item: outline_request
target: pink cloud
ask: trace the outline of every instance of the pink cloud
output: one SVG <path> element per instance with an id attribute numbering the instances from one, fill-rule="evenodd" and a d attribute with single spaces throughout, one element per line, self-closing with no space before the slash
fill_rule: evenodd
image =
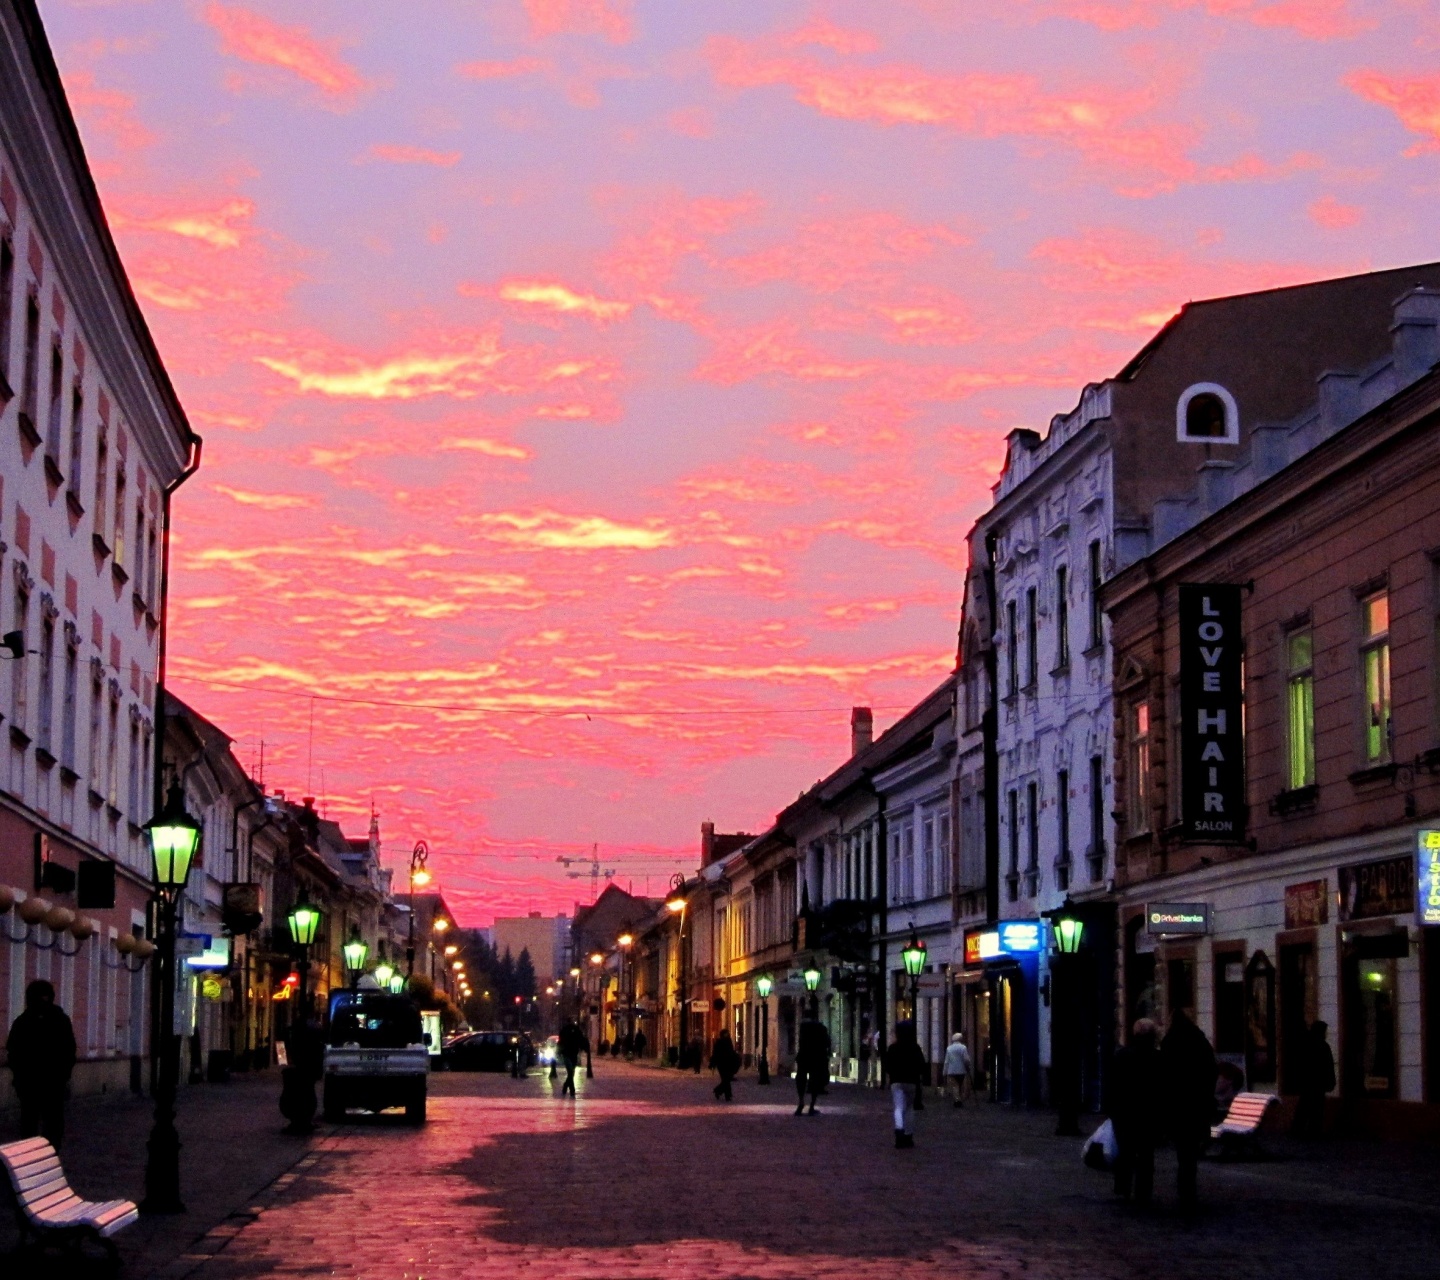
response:
<path id="1" fill-rule="evenodd" d="M 138 120 L 134 96 L 119 91 L 98 86 L 92 73 L 87 70 L 77 70 L 64 76 L 66 95 L 81 122 L 91 124 L 123 152 L 134 152 L 151 145 L 156 137 Z"/>
<path id="2" fill-rule="evenodd" d="M 634 31 L 629 0 L 523 0 L 535 36 L 543 38 L 559 35 L 598 35 L 615 44 L 628 43 L 633 37 Z"/>
<path id="3" fill-rule="evenodd" d="M 1363 211 L 1360 207 L 1341 203 L 1332 195 L 1328 194 L 1307 205 L 1307 211 L 1312 220 L 1318 225 L 1326 229 L 1333 230 L 1345 229 L 1357 225 L 1361 219 Z"/>
<path id="4" fill-rule="evenodd" d="M 315 87 L 332 99 L 350 98 L 363 89 L 366 83 L 359 73 L 338 55 L 338 42 L 317 40 L 302 27 L 284 27 L 261 15 L 239 8 L 227 8 L 212 2 L 205 11 L 205 19 L 221 34 L 224 52 L 250 63 L 277 68 L 294 75 Z"/>
<path id="5" fill-rule="evenodd" d="M 1040 12 L 1086 22 L 1106 31 L 1156 27 L 1165 17 L 1177 12 L 1200 10 L 1215 18 L 1247 22 L 1256 26 L 1287 29 L 1307 38 L 1322 41 L 1352 37 L 1374 25 L 1372 21 L 1357 17 L 1351 10 L 1350 0 L 1039 0 Z"/>
<path id="6" fill-rule="evenodd" d="M 1440 147 L 1440 74 L 1403 78 L 1368 69 L 1352 72 L 1344 81 L 1347 87 L 1367 101 L 1389 108 L 1406 128 L 1425 137 L 1425 141 L 1413 148 L 1411 154 Z"/>
<path id="7" fill-rule="evenodd" d="M 439 151 L 402 144 L 373 144 L 365 154 L 375 159 L 397 164 L 415 164 L 446 168 L 455 166 L 463 156 L 459 151 Z"/>
<path id="8" fill-rule="evenodd" d="M 522 57 L 507 61 L 474 61 L 462 64 L 456 68 L 458 74 L 466 78 L 478 80 L 498 80 L 515 78 L 544 71 L 550 69 L 550 64 L 543 60 L 531 57 Z"/>

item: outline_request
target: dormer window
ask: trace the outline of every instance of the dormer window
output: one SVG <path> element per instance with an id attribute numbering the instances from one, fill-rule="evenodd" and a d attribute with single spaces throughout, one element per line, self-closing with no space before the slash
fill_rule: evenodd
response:
<path id="1" fill-rule="evenodd" d="M 1186 389 L 1177 403 L 1177 439 L 1181 442 L 1235 444 L 1239 443 L 1238 411 L 1233 397 L 1223 386 L 1210 383 L 1197 383 Z"/>

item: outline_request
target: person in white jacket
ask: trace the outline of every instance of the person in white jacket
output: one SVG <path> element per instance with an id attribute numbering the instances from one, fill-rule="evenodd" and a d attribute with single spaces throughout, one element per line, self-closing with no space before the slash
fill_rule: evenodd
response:
<path id="1" fill-rule="evenodd" d="M 963 1101 L 970 1084 L 971 1060 L 969 1052 L 964 1043 L 962 1034 L 954 1033 L 944 1056 L 944 1074 L 946 1078 L 947 1090 L 953 1090 L 954 1107 L 958 1108 L 963 1106 Z"/>

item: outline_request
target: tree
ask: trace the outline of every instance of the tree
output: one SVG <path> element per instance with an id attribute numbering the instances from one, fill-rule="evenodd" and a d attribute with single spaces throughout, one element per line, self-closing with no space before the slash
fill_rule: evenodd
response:
<path id="1" fill-rule="evenodd" d="M 536 976 L 532 960 L 528 948 L 523 948 L 515 967 L 515 989 L 513 994 L 521 996 L 524 1001 L 528 1002 L 534 999 L 536 992 Z"/>

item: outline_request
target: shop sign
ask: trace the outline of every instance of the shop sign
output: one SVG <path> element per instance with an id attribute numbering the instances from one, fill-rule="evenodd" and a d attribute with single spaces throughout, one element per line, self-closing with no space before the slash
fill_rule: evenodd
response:
<path id="1" fill-rule="evenodd" d="M 982 953 L 982 940 L 988 931 L 981 929 L 966 930 L 964 937 L 963 964 L 964 968 L 975 968 L 980 966 L 985 958 Z M 998 936 L 996 940 L 998 946 Z"/>
<path id="2" fill-rule="evenodd" d="M 220 978 L 211 974 L 206 976 L 201 980 L 200 987 L 201 994 L 204 999 L 214 1002 L 222 1000 L 224 993 L 224 985 Z"/>
<path id="3" fill-rule="evenodd" d="M 1006 954 L 1024 954 L 1040 952 L 1043 948 L 1044 938 L 1044 926 L 1040 920 L 1026 920 L 1022 921 L 1004 921 L 999 924 L 998 929 L 1000 950 Z"/>
<path id="4" fill-rule="evenodd" d="M 1210 907 L 1208 903 L 1157 903 L 1147 905 L 1147 930 L 1153 934 L 1190 934 L 1202 935 L 1210 933 Z"/>
<path id="5" fill-rule="evenodd" d="M 1420 830 L 1417 835 L 1417 863 L 1416 880 L 1417 886 L 1416 919 L 1423 926 L 1440 926 L 1440 830 Z"/>
<path id="6" fill-rule="evenodd" d="M 709 1011 L 710 1005 L 710 1001 L 703 999 L 692 999 L 690 1002 L 690 1009 L 692 1013 L 696 1013 L 703 1014 Z"/>
<path id="7" fill-rule="evenodd" d="M 1241 646 L 1241 587 L 1227 584 L 1183 584 L 1178 587 L 1182 802 L 1182 839 L 1208 843 L 1238 843 L 1245 838 L 1245 769 L 1242 727 Z"/>
<path id="8" fill-rule="evenodd" d="M 1288 886 L 1284 889 L 1285 925 L 1287 930 L 1316 927 L 1328 923 L 1328 880 L 1321 879 Z"/>
<path id="9" fill-rule="evenodd" d="M 195 954 L 190 954 L 185 957 L 185 964 L 193 969 L 224 969 L 230 964 L 231 939 L 222 935 L 206 939 L 204 949 Z"/>
<path id="10" fill-rule="evenodd" d="M 1338 870 L 1340 920 L 1344 922 L 1391 915 L 1410 916 L 1416 909 L 1415 882 L 1416 860 L 1408 855 L 1344 867 Z"/>
<path id="11" fill-rule="evenodd" d="M 944 997 L 947 985 L 947 978 L 945 974 L 939 973 L 922 973 L 916 980 L 916 991 L 921 996 L 935 998 Z"/>
<path id="12" fill-rule="evenodd" d="M 1003 954 L 998 930 L 987 930 L 979 934 L 977 942 L 977 951 L 981 962 L 998 958 Z"/>

